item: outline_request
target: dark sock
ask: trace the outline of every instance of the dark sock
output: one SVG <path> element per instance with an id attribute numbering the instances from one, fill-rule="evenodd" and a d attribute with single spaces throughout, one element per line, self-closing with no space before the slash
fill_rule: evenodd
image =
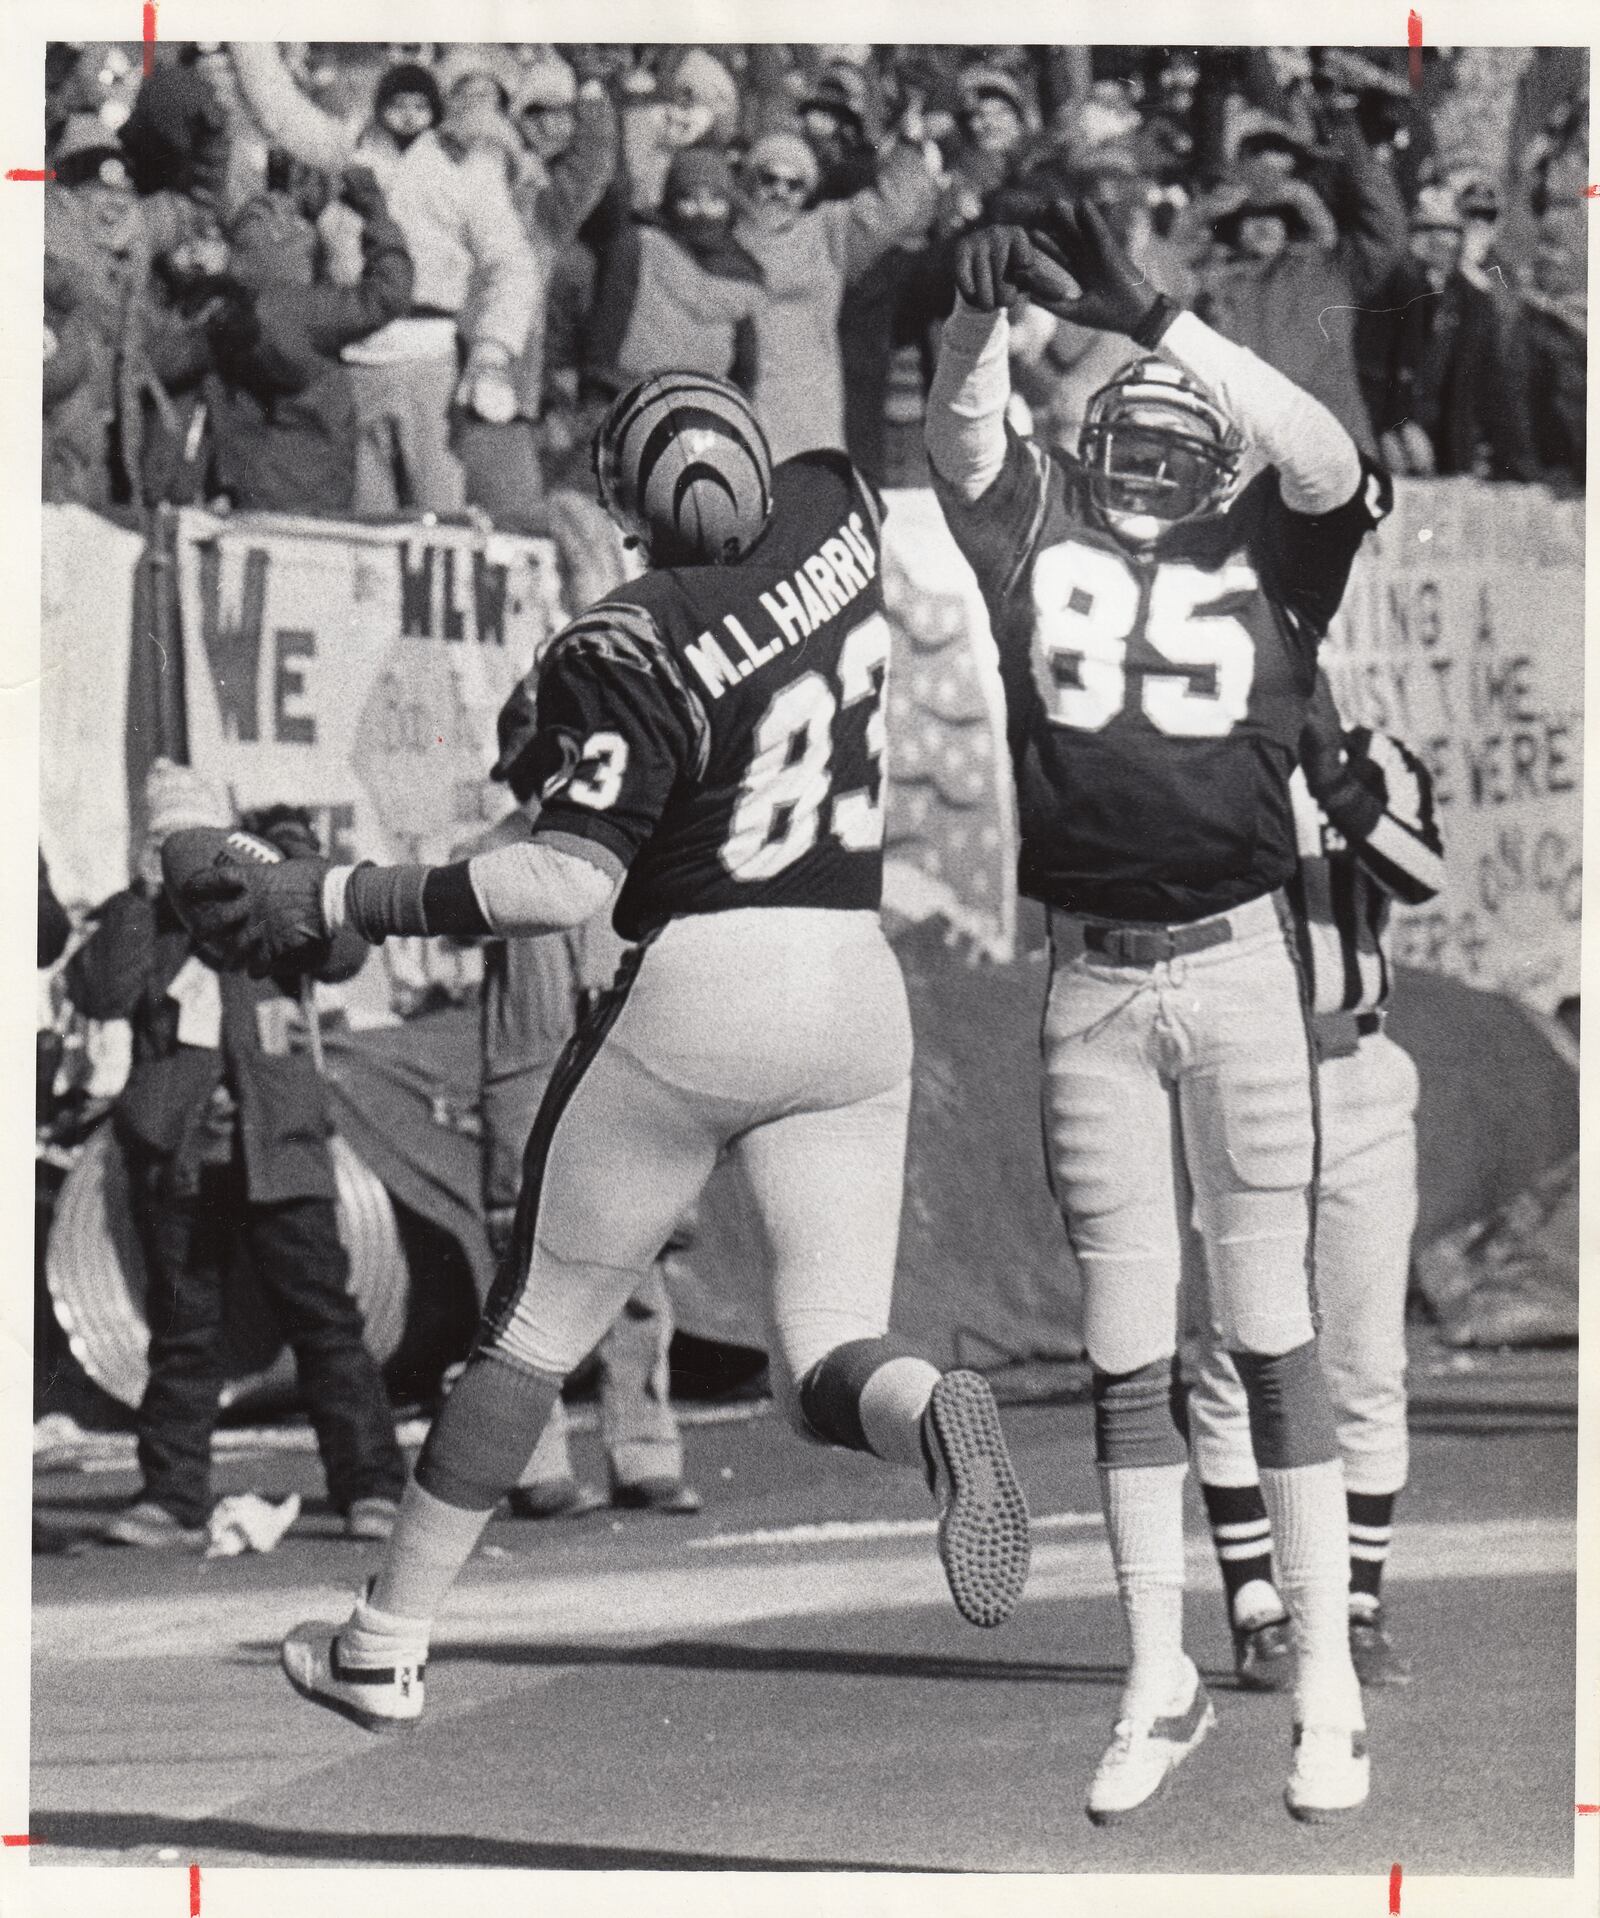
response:
<path id="1" fill-rule="evenodd" d="M 1273 1582 L 1271 1535 L 1267 1509 L 1259 1484 L 1235 1487 L 1216 1486 L 1202 1483 L 1201 1489 L 1227 1595 L 1230 1621 L 1234 1618 L 1234 1601 L 1243 1587 L 1253 1581 Z"/>
<path id="2" fill-rule="evenodd" d="M 1381 1582 L 1391 1543 L 1393 1516 L 1397 1493 L 1375 1495 L 1349 1491 L 1346 1495 L 1351 1571 L 1350 1586 L 1354 1609 L 1373 1610 L 1379 1604 Z"/>

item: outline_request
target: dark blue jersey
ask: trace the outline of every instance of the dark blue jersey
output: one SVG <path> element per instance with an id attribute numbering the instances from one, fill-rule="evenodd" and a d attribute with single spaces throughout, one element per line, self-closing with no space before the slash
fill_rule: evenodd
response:
<path id="1" fill-rule="evenodd" d="M 607 596 L 553 639 L 536 670 L 531 782 L 542 803 L 537 832 L 584 838 L 606 849 L 627 871 L 614 916 L 618 933 L 635 940 L 675 916 L 761 905 L 877 909 L 881 895 L 883 704 L 890 643 L 881 590 L 880 504 L 843 454 L 823 452 L 792 458 L 775 471 L 773 520 L 757 546 L 736 565 L 657 570 Z"/>
<path id="2" fill-rule="evenodd" d="M 999 650 L 1020 815 L 1022 891 L 1051 905 L 1113 919 L 1181 923 L 1221 912 L 1284 885 L 1296 867 L 1296 840 L 1288 786 L 1314 681 L 1318 643 L 1336 611 L 1360 540 L 1388 508 L 1387 476 L 1369 466 L 1352 500 L 1325 515 L 1297 515 L 1283 503 L 1274 470 L 1263 471 L 1220 515 L 1170 528 L 1148 552 L 1122 545 L 1090 504 L 1080 468 L 1008 432 L 1006 464 L 976 503 L 935 481 L 950 530 L 978 576 Z"/>

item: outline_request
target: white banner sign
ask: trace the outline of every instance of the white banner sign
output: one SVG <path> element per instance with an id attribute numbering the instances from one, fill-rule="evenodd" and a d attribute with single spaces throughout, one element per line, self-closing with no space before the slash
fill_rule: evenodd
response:
<path id="1" fill-rule="evenodd" d="M 1583 506 L 1531 488 L 1485 485 L 1468 480 L 1400 485 L 1394 514 L 1362 555 L 1324 656 L 1346 722 L 1370 724 L 1398 735 L 1424 759 L 1433 774 L 1446 852 L 1447 885 L 1438 900 L 1396 915 L 1395 956 L 1399 962 L 1506 992 L 1545 1012 L 1578 990 L 1582 863 Z"/>
<path id="2" fill-rule="evenodd" d="M 178 565 L 190 762 L 228 791 L 238 811 L 285 801 L 310 808 L 326 850 L 338 860 L 442 862 L 507 809 L 508 794 L 485 778 L 495 754 L 496 718 L 506 696 L 565 617 L 553 542 L 476 533 L 472 528 L 373 527 L 295 519 L 228 520 L 188 510 L 179 519 Z M 442 947 L 428 952 L 423 942 L 388 942 L 382 954 L 395 988 L 413 993 L 460 961 Z"/>
<path id="3" fill-rule="evenodd" d="M 80 506 L 47 504 L 43 507 L 40 714 L 40 840 L 57 897 L 72 907 L 92 907 L 127 885 L 130 876 L 128 791 L 125 770 L 131 623 L 135 573 L 144 547 L 142 537 Z"/>

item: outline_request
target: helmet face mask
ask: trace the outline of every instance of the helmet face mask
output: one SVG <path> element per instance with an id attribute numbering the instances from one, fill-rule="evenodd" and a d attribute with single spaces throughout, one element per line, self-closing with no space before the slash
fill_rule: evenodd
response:
<path id="1" fill-rule="evenodd" d="M 682 566 L 737 563 L 765 533 L 773 508 L 773 465 L 766 439 L 745 396 L 727 382 L 692 372 L 651 375 L 617 398 L 595 436 L 593 458 L 600 501 L 615 522 L 645 549 L 652 566 Z"/>
<path id="2" fill-rule="evenodd" d="M 1142 544 L 1155 540 L 1165 529 L 1221 511 L 1237 479 L 1243 450 L 1242 438 L 1207 392 L 1168 362 L 1146 359 L 1126 369 L 1091 399 L 1078 449 L 1093 504 L 1116 533 Z"/>

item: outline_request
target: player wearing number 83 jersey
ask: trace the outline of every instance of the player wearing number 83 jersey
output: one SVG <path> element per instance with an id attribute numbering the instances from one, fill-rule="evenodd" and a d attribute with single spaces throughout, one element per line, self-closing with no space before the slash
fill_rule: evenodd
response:
<path id="1" fill-rule="evenodd" d="M 876 498 L 842 454 L 821 452 L 786 461 L 774 476 L 772 523 L 764 539 L 737 566 L 660 568 L 610 595 L 556 636 L 537 668 L 538 733 L 509 774 L 520 798 L 542 800 L 539 831 L 603 849 L 628 869 L 614 914 L 622 936 L 635 940 L 678 915 L 773 906 L 876 910 L 881 894 L 883 699 L 890 636 L 882 607 Z"/>
<path id="2" fill-rule="evenodd" d="M 596 466 L 603 502 L 648 551 L 652 569 L 565 628 L 502 715 L 499 772 L 528 810 L 524 838 L 446 868 L 333 868 L 311 861 L 271 886 L 204 873 L 179 904 L 220 948 L 253 965 L 280 962 L 347 922 L 373 940 L 395 933 L 520 936 L 571 926 L 614 903 L 618 931 L 639 942 L 558 1063 L 528 1140 L 515 1225 L 471 1358 L 423 1446 L 383 1568 L 347 1624 L 299 1626 L 283 1643 L 284 1672 L 302 1695 L 377 1729 L 417 1717 L 430 1622 L 501 1496 L 516 1483 L 568 1375 L 610 1326 L 723 1156 L 733 1159 L 759 1216 L 781 1393 L 806 1434 L 921 1470 L 940 1508 L 939 1549 L 955 1604 L 973 1624 L 998 1625 L 1019 1601 L 1029 1559 L 1027 1516 L 988 1385 L 974 1372 L 941 1373 L 888 1335 L 910 1098 L 911 1032 L 904 983 L 880 926 L 882 691 L 889 649 L 879 586 L 878 500 L 840 454 L 804 455 L 773 470 L 761 428 L 736 390 L 696 374 L 658 374 L 620 397 L 599 433 Z"/>

